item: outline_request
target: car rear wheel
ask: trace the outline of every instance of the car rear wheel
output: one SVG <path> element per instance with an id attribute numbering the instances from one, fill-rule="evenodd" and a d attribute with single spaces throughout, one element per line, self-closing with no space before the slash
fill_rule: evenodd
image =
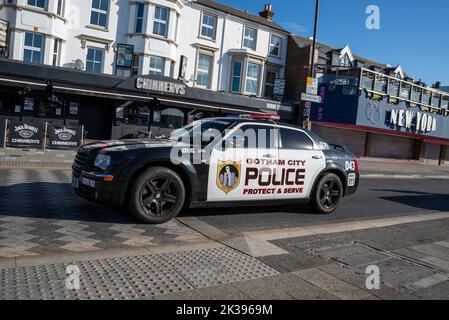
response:
<path id="1" fill-rule="evenodd" d="M 135 180 L 131 187 L 129 195 L 129 207 L 134 216 L 142 222 L 150 224 L 159 224 L 170 220 L 177 216 L 182 209 L 185 201 L 185 188 L 182 179 L 173 171 L 164 167 L 155 167 L 147 170 Z"/>
<path id="2" fill-rule="evenodd" d="M 312 206 L 318 213 L 325 214 L 329 214 L 335 211 L 338 207 L 341 201 L 343 194 L 343 186 L 341 181 L 339 177 L 332 173 L 327 173 L 321 177 L 318 183 L 312 196 L 311 202 Z"/>

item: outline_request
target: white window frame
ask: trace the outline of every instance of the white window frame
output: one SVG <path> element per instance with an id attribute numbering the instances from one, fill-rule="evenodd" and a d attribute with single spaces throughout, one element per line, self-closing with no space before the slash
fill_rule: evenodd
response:
<path id="1" fill-rule="evenodd" d="M 258 29 L 250 26 L 245 25 L 243 29 L 243 35 L 242 46 L 243 48 L 247 48 L 252 50 L 256 50 L 257 46 L 257 43 Z M 246 30 L 249 29 L 256 31 L 255 32 L 254 38 L 246 35 Z M 253 46 L 251 47 L 247 47 L 245 44 L 245 40 L 251 41 L 253 42 Z"/>
<path id="2" fill-rule="evenodd" d="M 144 20 L 145 14 L 145 3 L 143 2 L 137 2 L 136 5 L 135 21 L 134 32 L 137 33 L 144 33 L 144 24 L 145 18 Z M 139 7 L 140 5 L 144 7 L 143 8 L 142 16 L 139 16 Z M 139 31 L 137 30 L 138 22 L 141 21 L 141 30 Z"/>
<path id="3" fill-rule="evenodd" d="M 33 56 L 35 52 L 39 52 L 40 54 L 40 58 L 38 63 L 43 63 L 44 55 L 45 41 L 45 37 L 43 34 L 32 32 L 26 32 L 24 33 L 24 37 L 23 44 L 24 42 L 23 53 L 23 61 L 25 61 L 25 50 L 31 51 L 31 61 L 26 61 L 32 63 L 33 63 Z M 34 37 L 37 35 L 42 37 L 41 46 L 42 47 L 27 46 L 25 43 L 27 34 L 31 34 L 33 37 L 32 42 L 34 45 Z"/>
<path id="4" fill-rule="evenodd" d="M 59 66 L 60 60 L 61 51 L 62 45 L 62 40 L 57 38 L 55 38 L 54 41 L 54 45 L 52 55 L 52 65 L 55 66 Z"/>
<path id="5" fill-rule="evenodd" d="M 196 62 L 195 75 L 195 86 L 200 88 L 209 89 L 211 88 L 213 72 L 214 58 L 214 54 L 212 53 L 207 52 L 203 51 L 199 51 L 197 54 Z M 206 56 L 210 58 L 210 68 L 207 72 L 208 76 L 208 83 L 206 86 L 201 84 L 200 86 L 198 83 L 198 76 L 199 72 L 201 72 L 205 73 L 206 70 L 203 69 L 203 70 L 199 68 L 200 56 Z"/>
<path id="6" fill-rule="evenodd" d="M 47 0 L 44 0 L 44 6 L 42 7 L 37 5 L 38 0 L 26 0 L 26 4 L 29 6 L 30 6 L 44 10 L 46 9 L 47 4 Z M 32 2 L 34 3 L 29 3 Z"/>
<path id="7" fill-rule="evenodd" d="M 57 4 L 56 11 L 57 15 L 62 16 L 62 18 L 65 14 L 65 0 L 57 0 Z"/>
<path id="8" fill-rule="evenodd" d="M 100 74 L 103 73 L 104 64 L 105 56 L 105 51 L 103 48 L 95 47 L 87 47 L 86 56 L 86 67 L 85 65 L 86 72 L 94 73 L 97 74 L 96 72 L 92 71 L 88 71 L 87 68 L 88 61 L 91 61 L 95 67 L 95 64 L 98 64 L 98 61 L 95 60 L 95 52 L 94 55 L 94 60 L 91 60 L 93 61 L 87 59 L 89 50 L 91 49 L 92 50 L 101 51 L 102 53 L 102 58 L 101 63 Z"/>
<path id="9" fill-rule="evenodd" d="M 259 96 L 261 79 L 262 67 L 262 65 L 258 63 L 252 61 L 248 61 L 247 64 L 245 76 L 244 89 L 245 94 L 254 95 Z M 256 65 L 259 67 L 259 71 L 258 78 L 254 78 L 249 76 L 250 65 Z M 248 91 L 247 84 L 248 86 L 248 80 L 256 80 L 257 82 L 257 84 L 256 93 Z"/>
<path id="10" fill-rule="evenodd" d="M 103 10 L 100 8 L 95 8 L 91 5 L 93 5 L 93 0 L 91 2 L 90 22 L 91 25 L 93 25 L 107 29 L 109 21 L 109 14 L 110 4 L 111 6 L 110 0 L 99 0 L 100 6 L 101 8 L 101 2 L 103 1 L 107 1 L 108 5 L 108 6 L 107 10 Z M 106 22 L 105 26 L 103 26 L 99 24 L 100 20 L 100 16 L 101 14 L 106 15 Z M 97 23 L 92 23 L 92 12 L 94 12 L 98 13 L 98 19 Z"/>
<path id="11" fill-rule="evenodd" d="M 153 25 L 153 29 L 152 33 L 157 36 L 164 37 L 168 37 L 169 30 L 170 12 L 171 12 L 170 8 L 158 5 L 157 5 L 155 6 L 154 7 Z M 162 9 L 167 10 L 167 20 L 163 20 L 156 17 L 157 8 L 161 8 Z M 155 32 L 155 27 L 156 23 L 157 23 L 165 25 L 165 34 L 163 35 L 159 34 Z"/>
<path id="12" fill-rule="evenodd" d="M 202 12 L 201 17 L 200 24 L 200 28 L 199 33 L 200 31 L 200 37 L 203 38 L 210 40 L 215 40 L 216 38 L 217 30 L 217 26 L 218 18 L 216 15 L 205 12 Z M 204 17 L 207 16 L 213 18 L 214 20 L 215 21 L 213 26 L 206 24 L 204 24 Z M 202 33 L 203 32 L 203 28 L 210 29 L 208 30 L 212 29 L 212 33 L 213 33 L 212 37 L 207 36 Z"/>
<path id="13" fill-rule="evenodd" d="M 150 56 L 149 63 L 149 74 L 152 75 L 160 75 L 164 76 L 165 74 L 165 68 L 166 60 L 164 57 L 154 56 Z M 151 63 L 152 59 L 156 59 L 162 62 L 162 68 L 160 69 L 152 67 L 151 68 Z"/>
<path id="14" fill-rule="evenodd" d="M 283 42 L 283 38 L 277 35 L 273 34 L 272 34 L 270 38 L 269 53 L 270 56 L 279 57 L 281 56 L 282 46 Z M 273 44 L 273 40 L 274 38 L 278 38 L 280 41 L 278 46 L 277 46 Z M 278 54 L 273 54 L 272 51 L 273 48 L 278 48 Z"/>

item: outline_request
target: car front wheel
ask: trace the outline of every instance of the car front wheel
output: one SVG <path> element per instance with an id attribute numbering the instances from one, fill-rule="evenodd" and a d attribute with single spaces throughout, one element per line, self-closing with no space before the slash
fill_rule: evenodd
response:
<path id="1" fill-rule="evenodd" d="M 186 191 L 182 179 L 173 171 L 167 168 L 161 167 L 155 167 L 147 170 L 135 180 L 131 187 L 129 195 L 129 207 L 131 211 L 137 219 L 144 223 L 153 224 L 163 223 L 172 219 L 177 216 L 184 206 Z"/>
<path id="2" fill-rule="evenodd" d="M 335 211 L 338 207 L 340 203 L 343 196 L 343 186 L 341 181 L 339 177 L 332 173 L 327 173 L 321 177 L 318 183 L 312 196 L 311 202 L 312 206 L 318 213 L 325 214 L 329 214 Z"/>

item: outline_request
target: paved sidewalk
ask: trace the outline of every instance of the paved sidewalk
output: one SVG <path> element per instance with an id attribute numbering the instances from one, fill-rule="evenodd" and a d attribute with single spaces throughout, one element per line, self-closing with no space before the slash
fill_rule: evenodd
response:
<path id="1" fill-rule="evenodd" d="M 6 148 L 0 148 L 0 167 L 13 168 L 38 168 L 42 167 L 53 168 L 70 168 L 77 151 L 67 150 L 46 150 L 32 149 Z"/>
<path id="2" fill-rule="evenodd" d="M 187 246 L 147 249 L 143 251 L 106 252 L 99 256 L 90 253 L 80 256 L 58 257 L 44 263 L 41 257 L 34 262 L 32 257 L 19 259 L 12 265 L 0 264 L 0 299 L 174 299 L 178 300 L 219 299 L 227 300 L 240 299 L 261 299 L 265 300 L 286 299 L 361 299 L 449 299 L 449 218 L 345 232 L 319 234 L 278 240 L 272 240 L 272 244 L 283 248 L 286 253 L 256 258 L 212 241 Z M 380 273 L 380 289 L 366 289 L 366 266 L 378 266 Z M 67 290 L 66 283 L 68 266 L 76 266 L 80 273 L 80 290 Z"/>
<path id="3" fill-rule="evenodd" d="M 360 169 L 362 176 L 374 178 L 376 177 L 381 178 L 386 176 L 391 177 L 415 179 L 417 178 L 428 179 L 449 179 L 449 166 L 437 166 L 425 165 L 412 162 L 389 161 L 385 159 L 360 159 L 359 161 Z"/>

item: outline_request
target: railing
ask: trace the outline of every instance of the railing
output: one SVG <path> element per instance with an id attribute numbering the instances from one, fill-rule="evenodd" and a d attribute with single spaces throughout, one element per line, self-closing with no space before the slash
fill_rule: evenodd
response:
<path id="1" fill-rule="evenodd" d="M 425 87 L 400 79 L 367 69 L 362 68 L 360 71 L 359 89 L 364 89 L 372 93 L 397 99 L 402 100 L 438 111 L 439 110 L 449 110 L 449 94 L 433 88 Z"/>

